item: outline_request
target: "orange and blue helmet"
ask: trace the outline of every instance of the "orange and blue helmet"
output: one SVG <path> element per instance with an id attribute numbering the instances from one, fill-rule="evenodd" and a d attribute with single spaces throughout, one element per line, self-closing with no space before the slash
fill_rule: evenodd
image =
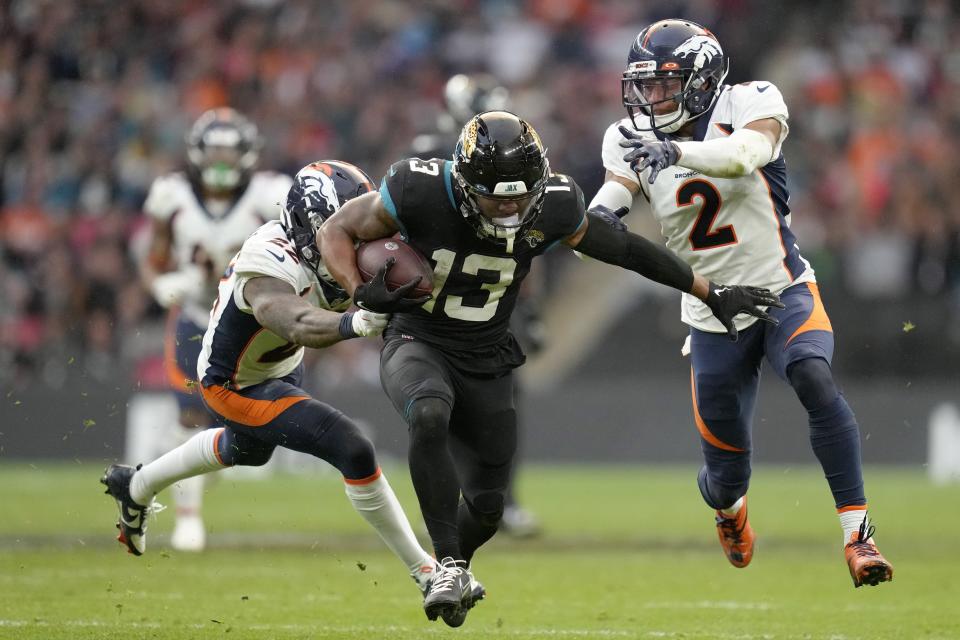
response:
<path id="1" fill-rule="evenodd" d="M 665 133 L 673 133 L 685 124 L 700 117 L 714 105 L 729 69 L 729 61 L 715 35 L 701 25 L 686 20 L 670 19 L 653 23 L 642 30 L 634 40 L 628 56 L 627 66 L 622 76 L 622 99 L 635 128 L 642 131 L 656 130 Z M 664 103 L 676 104 L 676 109 L 664 114 L 655 114 L 655 106 Z"/>

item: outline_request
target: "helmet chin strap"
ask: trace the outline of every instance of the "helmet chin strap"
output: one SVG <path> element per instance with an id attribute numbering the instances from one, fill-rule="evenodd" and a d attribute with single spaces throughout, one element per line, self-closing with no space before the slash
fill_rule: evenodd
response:
<path id="1" fill-rule="evenodd" d="M 520 219 L 518 214 L 499 219 L 505 224 L 503 225 L 495 224 L 480 213 L 481 224 L 485 233 L 491 237 L 501 239 L 507 239 L 515 236 L 519 228 L 518 224 Z"/>
<path id="2" fill-rule="evenodd" d="M 656 129 L 664 133 L 673 133 L 680 129 L 689 119 L 690 115 L 685 106 L 681 104 L 678 109 L 668 114 L 660 115 L 652 115 L 651 118 Z"/>

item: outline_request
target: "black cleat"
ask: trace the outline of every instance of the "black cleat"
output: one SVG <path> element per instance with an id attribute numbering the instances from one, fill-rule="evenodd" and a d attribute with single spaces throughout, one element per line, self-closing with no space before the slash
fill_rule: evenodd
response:
<path id="1" fill-rule="evenodd" d="M 484 599 L 486 595 L 485 588 L 476 579 L 468 568 L 466 572 L 469 579 L 470 583 L 466 598 L 461 602 L 461 607 L 454 613 L 440 614 L 446 624 L 451 627 L 458 627 L 463 624 L 468 613 L 478 601 Z"/>
<path id="2" fill-rule="evenodd" d="M 442 616 L 445 623 L 453 627 L 460 626 L 466 618 L 466 612 L 472 605 L 470 577 L 465 561 L 446 557 L 440 562 L 439 571 L 430 583 L 424 599 L 424 610 L 429 620 L 433 621 Z"/>
<path id="3" fill-rule="evenodd" d="M 129 488 L 131 479 L 134 474 L 142 465 L 135 468 L 128 465 L 112 464 L 106 469 L 100 482 L 107 487 L 105 493 L 113 497 L 116 501 L 119 512 L 119 518 L 116 526 L 120 531 L 117 540 L 126 546 L 129 553 L 139 556 L 144 553 L 146 545 L 146 520 L 147 516 L 165 508 L 151 500 L 150 504 L 144 506 L 137 503 L 130 497 Z"/>

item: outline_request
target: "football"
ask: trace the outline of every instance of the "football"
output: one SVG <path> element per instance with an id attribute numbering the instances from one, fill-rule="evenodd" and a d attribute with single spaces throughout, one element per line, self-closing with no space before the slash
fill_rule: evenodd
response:
<path id="1" fill-rule="evenodd" d="M 393 290 L 418 276 L 422 276 L 421 282 L 408 293 L 406 297 L 415 298 L 430 294 L 433 289 L 433 270 L 426 258 L 418 251 L 397 237 L 379 239 L 363 243 L 358 248 L 356 253 L 357 267 L 365 283 L 369 282 L 389 257 L 395 257 L 395 262 L 386 275 L 386 283 L 389 290 Z"/>

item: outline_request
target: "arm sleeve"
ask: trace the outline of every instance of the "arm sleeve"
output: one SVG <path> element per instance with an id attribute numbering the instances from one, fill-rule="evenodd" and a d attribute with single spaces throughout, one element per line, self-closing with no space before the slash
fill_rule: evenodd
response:
<path id="1" fill-rule="evenodd" d="M 698 171 L 709 176 L 724 178 L 734 178 L 750 174 L 759 167 L 764 166 L 776 158 L 773 154 L 773 149 L 767 136 L 760 132 L 748 129 L 736 129 L 730 136 L 706 141 L 684 141 L 675 144 L 681 153 L 677 165 Z"/>
<path id="2" fill-rule="evenodd" d="M 583 237 L 575 248 L 586 255 L 610 264 L 634 271 L 651 280 L 688 293 L 693 285 L 693 272 L 690 266 L 685 263 L 663 246 L 658 245 L 641 236 L 625 231 L 617 231 L 592 214 L 588 213 L 589 225 Z"/>

